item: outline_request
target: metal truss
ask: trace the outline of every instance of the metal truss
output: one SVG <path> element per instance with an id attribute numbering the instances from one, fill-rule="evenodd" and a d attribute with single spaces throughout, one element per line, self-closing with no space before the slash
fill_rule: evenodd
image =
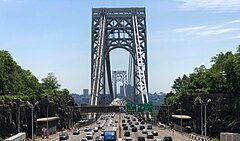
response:
<path id="1" fill-rule="evenodd" d="M 114 94 L 113 98 L 116 98 L 117 94 L 117 82 L 122 82 L 124 91 L 124 97 L 126 97 L 126 90 L 125 85 L 127 82 L 127 71 L 112 71 L 112 81 L 114 88 Z"/>
<path id="2" fill-rule="evenodd" d="M 128 51 L 132 57 L 133 81 L 134 93 L 137 97 L 132 101 L 144 103 L 148 103 L 148 85 L 147 50 L 146 20 L 145 8 L 92 8 L 92 34 L 91 67 L 91 105 L 98 105 L 99 101 L 98 96 L 106 94 L 107 89 L 113 98 L 113 93 L 111 77 L 110 60 L 109 54 L 111 50 L 118 48 L 122 48 Z"/>

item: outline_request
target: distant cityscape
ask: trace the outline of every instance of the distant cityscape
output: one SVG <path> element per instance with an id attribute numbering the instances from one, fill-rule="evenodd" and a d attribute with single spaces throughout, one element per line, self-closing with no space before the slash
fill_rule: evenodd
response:
<path id="1" fill-rule="evenodd" d="M 89 97 L 90 99 L 89 89 L 83 89 L 83 90 L 82 94 L 73 93 L 71 94 L 75 101 L 78 105 L 88 105 L 90 100 Z M 164 101 L 166 94 L 162 92 L 156 92 L 154 93 L 149 93 L 149 101 L 152 102 L 154 106 L 159 106 L 165 103 L 164 102 Z M 125 97 L 124 96 L 124 91 L 123 86 L 120 86 L 120 93 L 118 93 L 116 97 L 121 98 Z"/>

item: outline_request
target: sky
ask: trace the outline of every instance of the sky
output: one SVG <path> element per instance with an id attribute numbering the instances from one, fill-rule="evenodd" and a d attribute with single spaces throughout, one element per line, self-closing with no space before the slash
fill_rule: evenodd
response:
<path id="1" fill-rule="evenodd" d="M 236 52 L 236 48 L 240 43 L 240 0 L 0 0 L 0 50 L 7 50 L 18 64 L 24 69 L 28 69 L 40 80 L 45 77 L 51 72 L 55 75 L 62 89 L 67 88 L 72 93 L 82 94 L 82 89 L 86 88 L 90 89 L 91 52 L 91 12 L 92 8 L 114 8 L 145 7 L 146 9 L 148 61 L 149 93 L 160 92 L 169 92 L 173 83 L 176 78 L 193 72 L 194 68 L 204 65 L 208 68 L 211 67 L 211 58 L 221 52 L 225 52 L 229 51 Z M 128 62 L 128 52 L 121 49 L 115 49 L 111 53 L 112 70 L 127 70 Z"/>

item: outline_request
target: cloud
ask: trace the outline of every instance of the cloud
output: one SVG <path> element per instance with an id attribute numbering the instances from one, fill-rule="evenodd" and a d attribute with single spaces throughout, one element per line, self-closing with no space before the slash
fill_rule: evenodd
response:
<path id="1" fill-rule="evenodd" d="M 184 10 L 209 10 L 217 12 L 240 12 L 240 0 L 175 0 L 181 2 L 181 3 L 178 7 Z"/>
<path id="2" fill-rule="evenodd" d="M 193 27 L 191 27 L 181 28 L 175 29 L 172 31 L 177 32 L 183 32 L 196 31 L 206 28 L 206 26 L 197 26 Z"/>
<path id="3" fill-rule="evenodd" d="M 229 36 L 225 34 L 227 33 L 233 37 L 234 36 L 236 40 L 239 36 L 239 33 L 240 29 L 238 25 L 234 25 L 237 23 L 240 23 L 240 20 L 238 19 L 230 21 L 217 25 L 203 25 L 199 26 L 185 27 L 177 28 L 172 30 L 172 32 L 179 33 L 181 33 L 181 35 L 185 35 L 187 37 L 197 37 L 210 36 L 214 36 L 223 34 L 227 36 Z M 235 35 L 237 34 L 238 36 Z"/>
<path id="4" fill-rule="evenodd" d="M 216 29 L 210 30 L 206 29 L 208 30 L 197 33 L 202 36 L 211 35 L 216 35 L 230 32 L 240 30 L 237 28 L 219 28 L 221 29 Z"/>
<path id="5" fill-rule="evenodd" d="M 240 23 L 240 19 L 236 19 L 238 20 L 235 20 L 227 22 L 227 24 L 233 24 Z"/>

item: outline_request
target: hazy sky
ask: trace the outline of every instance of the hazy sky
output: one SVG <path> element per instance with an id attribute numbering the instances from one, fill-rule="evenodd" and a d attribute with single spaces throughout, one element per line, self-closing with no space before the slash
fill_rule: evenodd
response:
<path id="1" fill-rule="evenodd" d="M 149 86 L 149 92 L 170 92 L 174 80 L 178 77 L 192 72 L 194 68 L 203 64 L 209 68 L 211 65 L 210 61 L 212 57 L 221 52 L 231 51 L 235 52 L 237 47 L 240 43 L 240 0 L 0 0 L 0 50 L 7 50 L 22 68 L 30 70 L 39 79 L 46 77 L 47 73 L 53 72 L 62 86 L 62 88 L 68 88 L 70 92 L 82 94 L 82 88 L 90 88 L 90 60 L 91 56 L 90 52 L 91 48 L 91 9 L 103 7 L 109 8 L 116 7 L 146 7 L 147 17 L 148 50 Z M 128 52 L 121 49 L 116 49 L 111 52 L 112 66 L 112 70 L 126 70 L 128 65 Z"/>

